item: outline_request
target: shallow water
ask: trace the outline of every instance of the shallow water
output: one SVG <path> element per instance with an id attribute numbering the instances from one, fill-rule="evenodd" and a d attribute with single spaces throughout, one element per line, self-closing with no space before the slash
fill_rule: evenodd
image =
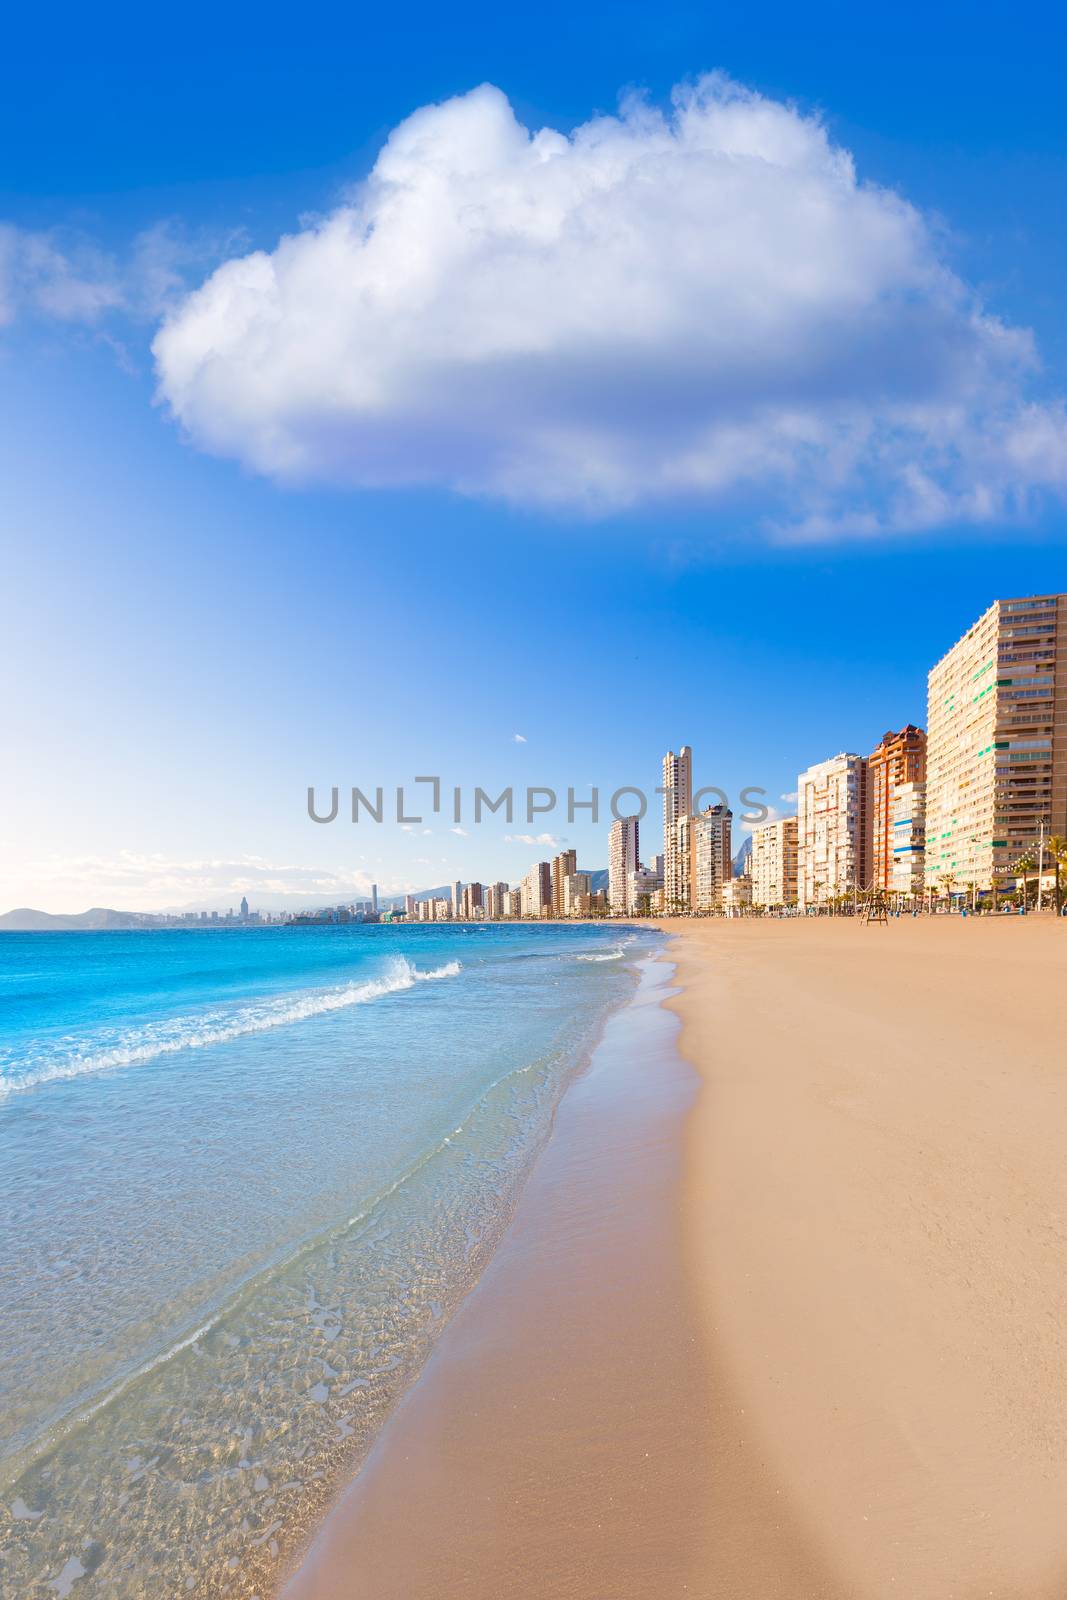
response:
<path id="1" fill-rule="evenodd" d="M 0 954 L 0 1588 L 15 1595 L 132 1596 L 261 1592 L 286 1545 L 318 1515 L 339 1466 L 361 1451 L 423 1359 L 430 1341 L 488 1257 L 569 1075 L 586 1058 L 606 1015 L 633 991 L 632 959 L 653 937 L 605 927 L 331 928 L 2 936 Z"/>

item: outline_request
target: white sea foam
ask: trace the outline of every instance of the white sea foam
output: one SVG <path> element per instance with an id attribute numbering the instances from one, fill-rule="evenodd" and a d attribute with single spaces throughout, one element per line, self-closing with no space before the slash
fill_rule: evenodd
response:
<path id="1" fill-rule="evenodd" d="M 419 983 L 458 976 L 462 966 L 457 960 L 423 972 L 403 957 L 396 957 L 380 977 L 320 990 L 285 996 L 228 1011 L 215 1010 L 192 1017 L 180 1017 L 149 1024 L 79 1049 L 67 1049 L 25 1058 L 6 1073 L 0 1058 L 0 1095 L 31 1089 L 52 1081 L 65 1080 L 91 1072 L 143 1063 L 160 1056 L 218 1044 L 365 1003 L 415 987 Z"/>

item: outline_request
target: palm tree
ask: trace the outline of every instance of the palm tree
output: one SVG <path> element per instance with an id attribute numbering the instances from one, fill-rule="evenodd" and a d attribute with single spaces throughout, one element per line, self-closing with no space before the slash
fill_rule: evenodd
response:
<path id="1" fill-rule="evenodd" d="M 955 874 L 947 870 L 945 873 L 941 874 L 938 880 L 943 892 L 948 900 L 950 910 L 952 901 L 952 892 L 956 882 Z"/>
<path id="2" fill-rule="evenodd" d="M 1059 835 L 1054 835 L 1047 840 L 1047 847 L 1051 855 L 1055 870 L 1055 903 L 1057 915 L 1061 914 L 1063 902 L 1063 888 L 1061 876 L 1062 867 L 1067 866 L 1067 838 Z"/>

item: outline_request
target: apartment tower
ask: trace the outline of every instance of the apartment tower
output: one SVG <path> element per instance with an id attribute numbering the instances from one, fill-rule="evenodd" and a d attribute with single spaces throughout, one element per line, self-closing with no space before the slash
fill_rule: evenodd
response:
<path id="1" fill-rule="evenodd" d="M 688 910 L 690 905 L 688 882 L 690 870 L 688 821 L 692 812 L 692 752 L 690 747 L 682 746 L 677 755 L 669 750 L 663 759 L 663 769 L 664 905 L 667 912 Z M 678 826 L 681 821 L 686 824 L 680 831 Z"/>
<path id="2" fill-rule="evenodd" d="M 887 732 L 867 761 L 867 881 L 870 888 L 884 892 L 898 891 L 901 877 L 910 884 L 917 878 L 919 887 L 903 891 L 922 893 L 923 862 L 922 799 L 926 776 L 926 733 L 910 723 L 897 733 Z M 902 805 L 900 790 L 909 789 Z M 905 859 L 898 869 L 898 856 Z"/>
<path id="3" fill-rule="evenodd" d="M 690 906 L 697 912 L 708 912 L 721 909 L 724 886 L 732 876 L 732 846 L 731 841 L 732 813 L 726 806 L 719 804 L 708 808 L 691 819 L 690 842 L 692 861 L 690 876 Z"/>
<path id="4" fill-rule="evenodd" d="M 636 815 L 614 820 L 609 832 L 609 869 L 608 902 L 611 913 L 617 915 L 630 914 L 634 910 L 631 889 L 632 878 L 639 865 L 639 820 Z"/>
<path id="5" fill-rule="evenodd" d="M 795 816 L 755 826 L 752 832 L 752 847 L 749 868 L 752 884 L 752 902 L 754 906 L 775 907 L 796 905 L 798 895 L 797 883 L 798 871 L 797 858 L 798 820 Z"/>
<path id="6" fill-rule="evenodd" d="M 863 888 L 866 882 L 866 761 L 856 753 L 843 753 L 807 769 L 798 777 L 798 905 L 802 908 L 830 903 L 835 897 Z"/>
<path id="7" fill-rule="evenodd" d="M 572 849 L 560 853 L 551 863 L 551 897 L 552 913 L 554 917 L 562 917 L 565 913 L 563 887 L 565 879 L 577 871 L 576 850 Z"/>
<path id="8" fill-rule="evenodd" d="M 1043 823 L 1045 834 L 1067 834 L 1067 594 L 997 600 L 931 670 L 928 681 L 928 726 L 925 881 L 935 891 L 945 887 L 986 889 L 1012 878 L 1018 857 L 1038 844 Z"/>

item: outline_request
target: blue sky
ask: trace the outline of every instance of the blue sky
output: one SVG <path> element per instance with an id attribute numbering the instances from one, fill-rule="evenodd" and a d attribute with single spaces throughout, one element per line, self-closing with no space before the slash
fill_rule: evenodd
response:
<path id="1" fill-rule="evenodd" d="M 1067 392 L 1066 241 L 1061 199 L 1067 125 L 1058 102 L 1064 24 L 1052 9 L 900 8 L 881 18 L 843 7 L 763 8 L 757 26 L 737 8 L 669 6 L 515 12 L 407 8 L 402 15 L 183 10 L 179 23 L 131 12 L 17 20 L 1 72 L 0 271 L 4 584 L 0 598 L 11 764 L 0 830 L 0 906 L 193 905 L 353 894 L 372 877 L 388 888 L 521 874 L 542 850 L 512 836 L 545 828 L 577 845 L 584 865 L 605 864 L 604 829 L 564 820 L 418 833 L 307 821 L 305 786 L 393 784 L 428 771 L 465 786 L 656 784 L 663 749 L 691 742 L 701 782 L 760 785 L 783 811 L 800 767 L 843 748 L 869 749 L 887 727 L 925 718 L 925 670 L 996 594 L 1067 588 L 1059 398 Z M 321 219 L 340 216 L 404 119 L 488 82 L 502 93 L 419 125 L 399 155 L 500 145 L 491 185 L 453 164 L 428 228 L 426 292 L 361 321 L 335 280 L 365 269 L 349 234 L 326 256 Z M 543 199 L 513 155 L 513 125 L 567 135 L 639 88 L 662 122 L 619 124 L 630 160 L 655 159 L 652 213 L 630 191 L 579 217 L 583 243 L 543 279 L 513 242 Z M 776 107 L 787 181 L 775 190 L 691 190 L 668 97 L 715 69 L 763 99 L 704 98 L 698 116 L 741 116 L 746 139 L 762 106 Z M 307 261 L 289 280 L 279 332 L 250 350 L 234 328 L 248 304 L 228 289 L 206 335 L 186 300 L 227 261 L 275 248 L 294 233 Z M 625 347 L 632 286 L 678 319 L 615 370 L 568 311 L 578 303 Z M 388 291 L 424 239 L 371 197 Z M 497 322 L 536 331 L 537 353 L 487 365 L 478 340 Z M 480 252 L 443 273 L 443 223 L 477 208 Z M 913 493 L 921 429 L 949 431 L 947 450 Z M 753 264 L 736 243 L 755 209 L 760 293 L 745 305 Z M 574 186 L 602 181 L 574 143 L 564 151 Z M 808 220 L 828 194 L 843 209 L 832 233 Z M 751 396 L 800 421 L 770 433 Z M 858 185 L 837 184 L 833 152 L 850 151 Z M 354 371 L 374 392 L 336 401 Z M 151 347 L 163 317 L 176 330 L 163 354 Z M 709 205 L 724 219 L 701 253 Z M 701 450 L 678 449 L 697 417 Z M 717 345 L 699 343 L 726 305 Z"/>

